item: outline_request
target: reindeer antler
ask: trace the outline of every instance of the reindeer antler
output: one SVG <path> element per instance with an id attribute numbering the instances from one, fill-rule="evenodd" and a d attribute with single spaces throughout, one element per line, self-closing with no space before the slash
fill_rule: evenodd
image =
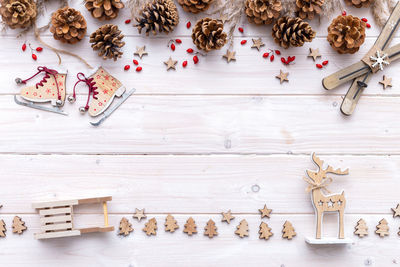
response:
<path id="1" fill-rule="evenodd" d="M 313 162 L 319 167 L 319 171 L 323 170 L 323 165 L 324 161 L 320 159 L 320 158 L 316 156 L 315 152 L 313 152 L 312 157 Z"/>
<path id="2" fill-rule="evenodd" d="M 336 169 L 332 169 L 334 168 L 328 165 L 328 167 L 325 171 L 325 173 L 331 173 L 339 175 L 347 175 L 349 172 L 349 170 L 347 169 L 343 171 L 339 168 L 335 170 Z"/>

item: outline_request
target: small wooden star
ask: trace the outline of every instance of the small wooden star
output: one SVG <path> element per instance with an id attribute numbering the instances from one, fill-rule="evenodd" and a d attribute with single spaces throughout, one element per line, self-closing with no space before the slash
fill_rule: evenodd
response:
<path id="1" fill-rule="evenodd" d="M 266 205 L 265 204 L 263 209 L 259 209 L 259 210 L 261 214 L 261 218 L 266 217 L 270 218 L 270 214 L 272 211 L 272 209 L 268 209 Z"/>
<path id="2" fill-rule="evenodd" d="M 392 87 L 392 78 L 389 78 L 385 76 L 387 75 L 383 75 L 383 80 L 379 82 L 379 83 L 383 85 L 383 89 L 386 89 L 388 87 Z"/>
<path id="3" fill-rule="evenodd" d="M 308 57 L 312 57 L 315 62 L 317 58 L 322 56 L 320 54 L 319 52 L 319 49 L 317 48 L 318 49 L 314 49 L 310 48 L 310 52 L 308 56 Z"/>
<path id="4" fill-rule="evenodd" d="M 139 219 L 137 220 L 140 222 L 142 218 L 146 218 L 147 217 L 144 213 L 144 209 L 141 210 L 136 208 L 135 210 L 135 214 L 133 216 L 133 218 Z"/>
<path id="5" fill-rule="evenodd" d="M 170 57 L 169 60 L 164 62 L 165 65 L 167 65 L 167 70 L 172 69 L 176 70 L 176 64 L 179 62 L 174 60 Z"/>
<path id="6" fill-rule="evenodd" d="M 231 223 L 229 222 L 235 218 L 235 217 L 231 215 L 231 210 L 229 210 L 225 213 L 226 212 L 222 212 L 222 215 L 223 217 L 221 221 L 223 222 L 225 221 L 229 224 Z"/>
<path id="7" fill-rule="evenodd" d="M 393 217 L 398 217 L 396 216 L 400 217 L 400 204 L 398 204 L 396 208 L 392 208 L 393 213 Z"/>
<path id="8" fill-rule="evenodd" d="M 281 84 L 286 81 L 288 82 L 289 81 L 287 77 L 288 77 L 289 73 L 286 73 L 281 70 L 280 69 L 280 74 L 275 77 L 279 79 L 280 79 L 280 84 Z"/>
<path id="9" fill-rule="evenodd" d="M 253 43 L 254 44 L 250 47 L 253 48 L 257 48 L 258 52 L 259 51 L 261 47 L 265 45 L 262 41 L 262 39 L 260 38 L 256 39 L 252 39 Z"/>
<path id="10" fill-rule="evenodd" d="M 232 60 L 236 60 L 235 56 L 236 52 L 234 51 L 227 50 L 226 54 L 222 56 L 224 57 L 222 58 L 225 58 L 226 59 L 228 63 Z"/>
<path id="11" fill-rule="evenodd" d="M 143 56 L 144 55 L 148 55 L 148 54 L 145 50 L 145 46 L 141 47 L 136 46 L 136 52 L 134 52 L 134 55 L 138 55 L 140 58 L 141 60 Z"/>
<path id="12" fill-rule="evenodd" d="M 226 14 L 222 14 L 219 19 L 224 25 L 227 20 L 228 22 L 228 15 Z"/>

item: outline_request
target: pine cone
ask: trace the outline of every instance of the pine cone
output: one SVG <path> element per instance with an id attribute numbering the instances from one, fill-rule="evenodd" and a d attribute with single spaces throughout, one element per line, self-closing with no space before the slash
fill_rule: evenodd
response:
<path id="1" fill-rule="evenodd" d="M 223 30 L 223 23 L 217 20 L 209 18 L 204 18 L 199 20 L 196 24 L 193 29 L 192 35 L 192 39 L 197 48 L 206 51 L 206 52 L 222 48 L 227 42 L 227 34 Z"/>
<path id="2" fill-rule="evenodd" d="M 124 8 L 124 5 L 121 0 L 86 0 L 85 5 L 85 6 L 89 12 L 90 11 L 93 17 L 98 19 L 101 20 L 108 20 L 113 19 L 117 17 L 120 9 Z"/>
<path id="3" fill-rule="evenodd" d="M 172 31 L 179 21 L 179 16 L 177 8 L 173 0 L 154 0 L 150 3 L 146 4 L 143 8 L 141 12 L 141 18 L 135 18 L 138 23 L 136 26 L 140 34 L 143 28 L 146 30 L 146 34 L 148 37 L 150 30 L 155 36 L 159 32 L 166 32 L 167 34 Z"/>
<path id="4" fill-rule="evenodd" d="M 27 28 L 33 24 L 36 18 L 37 14 L 37 8 L 36 4 L 34 0 L 0 0 L 0 13 L 2 17 L 3 22 L 11 28 L 13 29 L 20 28 Z"/>
<path id="5" fill-rule="evenodd" d="M 206 10 L 208 9 L 213 0 L 178 0 L 178 2 L 186 12 L 190 12 L 195 14 Z"/>
<path id="6" fill-rule="evenodd" d="M 282 9 L 282 5 L 280 0 L 246 0 L 245 5 L 245 12 L 250 23 L 254 23 L 258 25 L 265 24 L 272 24 L 273 20 L 278 18 Z"/>
<path id="7" fill-rule="evenodd" d="M 345 53 L 353 54 L 359 50 L 360 46 L 364 43 L 366 34 L 365 33 L 365 29 L 366 23 L 357 17 L 354 17 L 350 15 L 344 16 L 341 15 L 334 19 L 328 28 L 328 34 L 327 39 L 331 46 L 336 51 L 341 54 L 347 54 Z"/>
<path id="8" fill-rule="evenodd" d="M 117 25 L 107 24 L 102 26 L 90 35 L 90 43 L 92 43 L 91 47 L 95 50 L 99 50 L 98 55 L 104 59 L 113 59 L 115 61 L 122 56 L 123 52 L 119 50 L 126 44 L 122 40 L 124 36 L 119 29 Z"/>
<path id="9" fill-rule="evenodd" d="M 345 0 L 345 3 L 350 6 L 353 6 L 357 8 L 365 7 L 369 7 L 372 3 L 375 0 Z M 383 1 L 381 0 L 376 0 L 379 1 Z"/>
<path id="10" fill-rule="evenodd" d="M 316 33 L 307 22 L 304 21 L 300 18 L 280 17 L 275 23 L 272 29 L 272 35 L 274 38 L 275 42 L 285 49 L 291 46 L 295 47 L 299 47 L 303 46 L 305 42 L 311 42 L 314 37 L 315 37 Z"/>
<path id="11" fill-rule="evenodd" d="M 77 10 L 73 8 L 67 6 L 60 9 L 53 13 L 51 20 L 51 24 L 50 31 L 53 35 L 54 39 L 62 41 L 64 43 L 74 44 L 83 39 L 86 32 L 87 26 L 86 21 L 81 13 Z"/>
<path id="12" fill-rule="evenodd" d="M 297 12 L 299 17 L 303 19 L 313 19 L 315 15 L 317 15 L 321 13 L 322 9 L 322 5 L 324 4 L 324 0 L 296 0 L 296 6 Z"/>

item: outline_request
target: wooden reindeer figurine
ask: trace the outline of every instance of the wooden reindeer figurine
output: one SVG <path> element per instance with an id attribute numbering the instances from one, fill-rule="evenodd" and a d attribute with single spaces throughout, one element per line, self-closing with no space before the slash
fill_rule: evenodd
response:
<path id="1" fill-rule="evenodd" d="M 344 210 L 346 203 L 346 201 L 343 190 L 340 194 L 331 194 L 325 195 L 323 191 L 330 193 L 330 192 L 326 187 L 334 180 L 326 175 L 329 173 L 340 175 L 345 175 L 349 173 L 347 168 L 344 172 L 340 169 L 335 169 L 329 165 L 324 169 L 323 167 L 324 161 L 320 160 L 313 152 L 312 157 L 313 162 L 318 166 L 318 171 L 307 170 L 306 172 L 308 177 L 303 178 L 309 185 L 306 190 L 307 192 L 311 192 L 313 205 L 315 209 L 317 222 L 316 229 L 316 238 L 315 242 L 307 241 L 309 243 L 326 243 L 321 240 L 322 224 L 322 217 L 325 212 L 339 212 L 339 233 L 338 238 L 343 240 L 336 242 L 327 242 L 330 243 L 349 243 L 344 240 Z"/>

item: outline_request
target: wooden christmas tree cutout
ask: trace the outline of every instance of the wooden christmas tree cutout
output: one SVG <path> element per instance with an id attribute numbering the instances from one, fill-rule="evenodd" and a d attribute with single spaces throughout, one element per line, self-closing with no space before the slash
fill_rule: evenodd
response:
<path id="1" fill-rule="evenodd" d="M 184 224 L 184 228 L 183 232 L 188 234 L 190 236 L 197 233 L 196 227 L 197 229 L 197 227 L 193 218 L 191 216 L 186 222 L 185 226 Z"/>
<path id="2" fill-rule="evenodd" d="M 145 211 L 144 207 L 142 210 L 135 208 L 135 215 L 134 213 L 133 218 L 135 218 L 140 222 L 142 218 L 146 218 L 147 217 L 144 213 Z"/>
<path id="3" fill-rule="evenodd" d="M 274 234 L 270 231 L 272 230 L 268 225 L 267 223 L 261 222 L 260 226 L 259 227 L 259 239 L 263 239 L 267 240 Z"/>
<path id="4" fill-rule="evenodd" d="M 398 217 L 396 216 L 400 217 L 400 203 L 399 205 L 398 203 L 396 208 L 392 208 L 393 214 L 393 218 Z"/>
<path id="5" fill-rule="evenodd" d="M 367 235 L 368 235 L 368 228 L 365 221 L 362 219 L 360 219 L 355 227 L 355 229 L 354 234 L 359 236 L 361 238 Z"/>
<path id="6" fill-rule="evenodd" d="M 0 237 L 6 237 L 6 232 L 5 234 L 6 230 L 6 225 L 4 221 L 4 220 L 1 219 L 0 222 Z"/>
<path id="7" fill-rule="evenodd" d="M 283 224 L 282 234 L 283 232 L 282 237 L 284 238 L 288 238 L 286 239 L 291 240 L 296 234 L 295 230 L 291 223 L 289 221 L 285 221 L 284 226 Z"/>
<path id="8" fill-rule="evenodd" d="M 145 228 L 144 226 L 143 230 L 148 236 L 155 235 L 156 235 L 157 226 L 157 222 L 155 218 L 150 219 L 146 224 L 145 222 Z"/>
<path id="9" fill-rule="evenodd" d="M 259 211 L 261 214 L 261 218 L 267 217 L 270 218 L 270 214 L 272 211 L 272 209 L 268 209 L 266 205 L 264 205 L 263 209 L 259 209 Z"/>
<path id="10" fill-rule="evenodd" d="M 20 217 L 16 216 L 15 216 L 13 220 L 12 229 L 13 229 L 13 233 L 21 234 L 28 228 L 25 225 L 25 223 Z"/>
<path id="11" fill-rule="evenodd" d="M 235 234 L 239 235 L 242 238 L 246 236 L 249 236 L 249 232 L 248 234 L 249 229 L 247 221 L 244 218 L 239 224 L 237 227 L 237 231 L 236 229 Z"/>
<path id="12" fill-rule="evenodd" d="M 179 228 L 178 224 L 177 226 L 177 221 L 175 219 L 172 215 L 168 214 L 165 221 L 165 231 L 168 232 L 168 231 L 172 233 L 176 231 L 175 230 Z"/>
<path id="13" fill-rule="evenodd" d="M 377 234 L 382 238 L 389 235 L 389 229 L 387 221 L 383 218 L 384 219 L 380 220 L 378 225 L 376 226 L 377 230 L 374 232 Z"/>
<path id="14" fill-rule="evenodd" d="M 231 223 L 229 222 L 235 218 L 235 217 L 231 215 L 231 210 L 229 210 L 225 213 L 226 212 L 222 212 L 222 215 L 223 217 L 221 221 L 223 222 L 227 222 L 229 224 Z"/>
<path id="15" fill-rule="evenodd" d="M 217 235 L 218 235 L 217 230 L 217 226 L 216 228 L 215 223 L 214 221 L 210 219 L 207 223 L 205 227 L 205 230 L 204 235 L 210 237 L 208 238 L 212 238 Z"/>
<path id="16" fill-rule="evenodd" d="M 134 229 L 130 226 L 132 226 L 128 219 L 124 217 L 123 217 L 120 222 L 119 229 L 120 229 L 119 234 L 120 235 L 128 236 Z"/>

